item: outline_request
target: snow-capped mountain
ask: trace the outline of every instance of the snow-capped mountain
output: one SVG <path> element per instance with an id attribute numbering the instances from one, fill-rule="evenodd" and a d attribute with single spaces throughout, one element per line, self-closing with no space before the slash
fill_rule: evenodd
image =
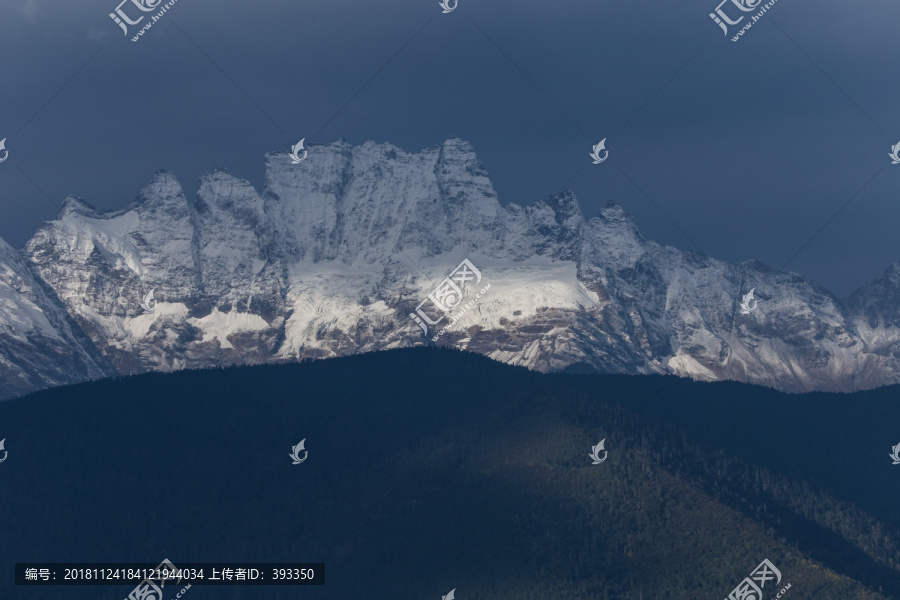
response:
<path id="1" fill-rule="evenodd" d="M 643 239 L 629 215 L 613 203 L 587 222 L 569 191 L 528 206 L 502 206 L 470 144 L 455 138 L 414 155 L 386 143 L 310 145 L 308 159 L 295 166 L 285 152 L 267 155 L 264 191 L 219 169 L 204 176 L 192 203 L 172 174 L 159 172 L 131 205 L 117 212 L 99 211 L 77 198 L 67 198 L 56 220 L 43 225 L 19 253 L 0 243 L 0 398 L 44 387 L 112 375 L 200 367 L 323 358 L 422 344 L 451 344 L 506 362 L 544 371 L 588 369 L 621 373 L 671 373 L 706 380 L 733 379 L 791 391 L 864 389 L 900 381 L 900 262 L 870 286 L 841 301 L 808 279 L 754 262 L 731 264 Z M 462 304 L 447 315 L 428 298 L 465 258 L 475 267 Z M 436 325 L 428 325 L 428 337 L 412 315 L 420 308 Z M 739 302 L 752 288 L 757 306 L 744 315 Z M 151 290 L 156 302 L 149 313 L 140 304 Z M 437 333 L 454 318 L 458 319 L 446 334 Z"/>

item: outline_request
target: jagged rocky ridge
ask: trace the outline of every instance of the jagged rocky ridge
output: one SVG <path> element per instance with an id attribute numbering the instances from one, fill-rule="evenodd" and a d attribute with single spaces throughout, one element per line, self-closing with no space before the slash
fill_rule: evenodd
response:
<path id="1" fill-rule="evenodd" d="M 0 397 L 7 398 L 41 388 L 105 376 L 237 364 L 324 358 L 429 343 L 449 317 L 425 336 L 410 314 L 465 257 L 482 272 L 481 284 L 467 289 L 468 301 L 489 283 L 491 288 L 436 342 L 476 351 L 500 361 L 546 371 L 570 369 L 622 373 L 672 373 L 704 380 L 734 379 L 791 391 L 863 389 L 900 382 L 900 262 L 881 278 L 842 301 L 806 278 L 752 261 L 735 265 L 645 240 L 622 208 L 612 203 L 587 222 L 570 191 L 527 206 L 502 206 L 470 144 L 454 138 L 439 146 L 411 155 L 392 145 L 368 143 L 355 147 L 343 142 L 310 147 L 308 159 L 294 166 L 286 153 L 268 154 L 264 192 L 219 169 L 202 177 L 195 202 L 189 202 L 174 175 L 159 171 L 131 205 L 120 211 L 99 211 L 74 196 L 66 200 L 56 220 L 43 225 L 19 253 L 0 241 Z M 750 315 L 740 314 L 740 297 L 754 287 L 759 305 Z M 147 314 L 139 303 L 151 289 L 158 304 Z M 443 314 L 426 302 L 431 319 Z"/>

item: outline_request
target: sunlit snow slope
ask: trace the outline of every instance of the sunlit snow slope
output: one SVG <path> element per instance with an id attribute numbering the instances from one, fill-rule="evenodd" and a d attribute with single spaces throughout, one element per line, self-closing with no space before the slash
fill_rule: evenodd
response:
<path id="1" fill-rule="evenodd" d="M 808 279 L 752 262 L 733 264 L 643 240 L 630 216 L 613 203 L 587 222 L 569 191 L 528 206 L 502 205 L 469 143 L 455 139 L 412 155 L 386 143 L 311 145 L 307 160 L 294 166 L 286 153 L 268 154 L 263 192 L 219 169 L 202 177 L 195 201 L 190 201 L 173 175 L 160 171 L 129 207 L 113 212 L 98 211 L 80 199 L 68 198 L 56 220 L 43 225 L 19 253 L 0 243 L 0 398 L 44 387 L 110 375 L 234 364 L 325 358 L 421 344 L 447 344 L 541 371 L 570 369 L 625 373 L 674 373 L 702 380 L 735 379 L 791 391 L 863 389 L 900 381 L 900 266 L 894 265 L 881 279 L 842 302 Z M 432 319 L 445 318 L 425 336 L 410 314 L 466 258 L 481 272 L 481 282 L 468 286 L 463 304 L 447 316 L 428 301 L 422 308 Z M 740 314 L 739 301 L 752 287 L 759 307 L 748 315 Z M 139 303 L 153 289 L 156 305 L 148 314 Z M 438 338 L 437 332 L 463 311 L 451 328 Z"/>

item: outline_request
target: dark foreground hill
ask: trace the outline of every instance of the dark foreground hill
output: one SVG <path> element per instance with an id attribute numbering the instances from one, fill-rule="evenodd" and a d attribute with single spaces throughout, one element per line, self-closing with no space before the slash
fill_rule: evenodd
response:
<path id="1" fill-rule="evenodd" d="M 13 563 L 28 561 L 89 562 L 325 562 L 328 582 L 324 587 L 192 587 L 185 598 L 439 599 L 455 587 L 457 600 L 723 599 L 766 557 L 781 570 L 783 581 L 766 599 L 790 582 L 785 600 L 900 599 L 900 469 L 887 456 L 900 437 L 898 390 L 890 387 L 863 393 L 790 395 L 737 383 L 707 384 L 654 376 L 542 375 L 455 351 L 416 348 L 311 363 L 146 375 L 53 389 L 0 405 L 0 434 L 10 455 L 0 468 L 0 598 L 122 600 L 134 586 L 30 588 L 12 585 Z M 606 462 L 593 466 L 587 454 L 602 438 L 609 453 Z M 290 448 L 305 438 L 308 460 L 292 466 Z"/>

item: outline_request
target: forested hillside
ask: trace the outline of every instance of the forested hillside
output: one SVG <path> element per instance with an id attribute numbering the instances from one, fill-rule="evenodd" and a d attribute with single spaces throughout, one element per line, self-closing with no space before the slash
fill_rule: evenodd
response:
<path id="1" fill-rule="evenodd" d="M 437 600 L 454 588 L 456 600 L 669 599 L 724 598 L 767 557 L 784 576 L 771 598 L 789 582 L 786 599 L 848 600 L 900 598 L 900 519 L 896 513 L 900 468 L 891 465 L 887 432 L 900 432 L 894 388 L 854 394 L 789 395 L 736 383 L 696 383 L 675 378 L 580 375 L 543 375 L 453 350 L 414 349 L 295 364 L 143 375 L 49 390 L 0 405 L 0 436 L 7 439 L 8 460 L 0 466 L 0 561 L 0 597 L 122 599 L 130 587 L 14 588 L 11 563 L 24 561 L 245 562 L 325 562 L 327 585 L 314 588 L 191 588 L 193 598 L 413 598 Z M 603 438 L 609 458 L 595 466 L 587 454 Z M 294 466 L 288 454 L 302 438 L 310 455 Z"/>

